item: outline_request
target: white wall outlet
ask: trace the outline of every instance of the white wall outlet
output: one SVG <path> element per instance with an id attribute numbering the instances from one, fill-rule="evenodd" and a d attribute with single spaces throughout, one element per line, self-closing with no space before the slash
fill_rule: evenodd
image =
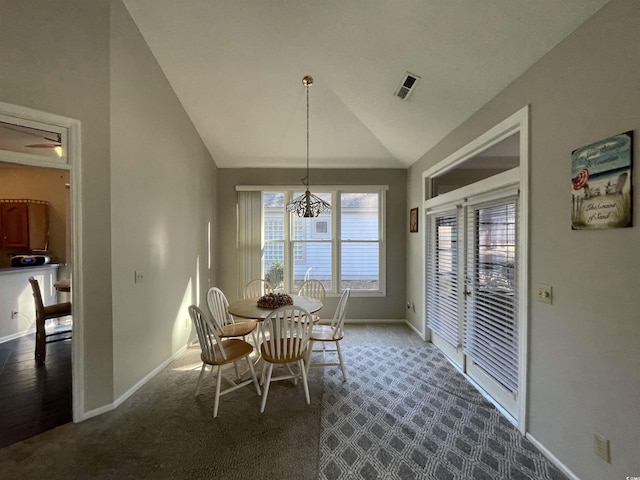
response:
<path id="1" fill-rule="evenodd" d="M 548 285 L 540 284 L 536 284 L 536 300 L 543 303 L 552 304 L 552 287 Z"/>
<path id="2" fill-rule="evenodd" d="M 144 279 L 144 271 L 140 270 L 136 270 L 138 271 L 135 271 L 135 282 L 136 284 L 141 283 L 143 283 Z"/>
<path id="3" fill-rule="evenodd" d="M 595 453 L 607 462 L 610 463 L 610 444 L 609 440 L 595 432 L 594 437 L 594 449 Z"/>

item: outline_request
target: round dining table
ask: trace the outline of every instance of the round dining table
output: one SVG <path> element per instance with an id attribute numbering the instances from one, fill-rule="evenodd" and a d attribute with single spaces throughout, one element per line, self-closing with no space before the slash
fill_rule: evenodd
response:
<path id="1" fill-rule="evenodd" d="M 247 319 L 251 319 L 260 321 L 265 319 L 274 309 L 261 308 L 257 306 L 258 297 L 235 300 L 228 305 L 228 312 L 235 317 Z M 320 310 L 323 306 L 322 302 L 314 298 L 295 295 L 292 295 L 293 305 L 304 309 L 311 314 Z"/>

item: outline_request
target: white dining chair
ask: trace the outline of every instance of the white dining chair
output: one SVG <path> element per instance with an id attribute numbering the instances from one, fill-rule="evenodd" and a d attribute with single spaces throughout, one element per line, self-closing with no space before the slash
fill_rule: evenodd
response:
<path id="1" fill-rule="evenodd" d="M 253 350 L 253 346 L 246 341 L 235 338 L 222 340 L 221 331 L 217 323 L 209 319 L 203 311 L 195 305 L 191 305 L 188 309 L 189 314 L 196 330 L 200 344 L 202 365 L 196 388 L 195 396 L 199 396 L 201 384 L 207 365 L 217 368 L 216 386 L 213 411 L 213 417 L 217 417 L 220 396 L 252 383 L 254 384 L 257 394 L 261 396 L 261 391 L 253 365 L 249 357 Z M 222 367 L 233 362 L 237 372 L 237 362 L 242 359 L 246 360 L 250 373 L 250 378 L 221 390 L 222 376 Z"/>
<path id="2" fill-rule="evenodd" d="M 343 291 L 330 325 L 314 325 L 310 337 L 307 357 L 306 360 L 307 373 L 310 367 L 340 366 L 343 377 L 343 382 L 346 382 L 346 373 L 342 355 L 340 348 L 340 342 L 344 337 L 343 325 L 346 314 L 347 305 L 350 294 L 350 289 L 348 288 Z M 338 362 L 325 362 L 325 356 L 327 352 L 336 352 L 338 357 Z M 322 356 L 322 362 L 313 362 L 312 356 L 314 352 L 321 352 Z M 320 343 L 324 348 L 315 350 L 313 348 L 314 343 Z M 325 345 L 331 342 L 335 343 L 335 348 L 329 350 Z"/>
<path id="3" fill-rule="evenodd" d="M 244 290 L 244 298 L 251 298 L 260 297 L 269 293 L 273 293 L 274 289 L 272 285 L 267 280 L 261 279 L 255 279 L 248 282 Z"/>
<path id="4" fill-rule="evenodd" d="M 303 282 L 299 290 L 297 295 L 314 298 L 318 300 L 324 304 L 326 295 L 326 291 L 324 286 L 319 280 L 315 279 L 310 279 Z M 312 317 L 314 323 L 318 323 L 320 320 L 320 316 L 314 314 Z"/>
<path id="5" fill-rule="evenodd" d="M 254 320 L 249 320 L 236 322 L 235 318 L 228 312 L 228 308 L 229 304 L 227 299 L 223 292 L 218 287 L 211 287 L 207 293 L 207 304 L 213 320 L 220 328 L 220 334 L 221 338 L 231 338 L 240 337 L 245 341 L 247 335 L 251 334 L 255 346 L 257 346 L 257 322 Z"/>
<path id="6" fill-rule="evenodd" d="M 310 399 L 304 360 L 307 354 L 310 333 L 313 326 L 311 315 L 307 311 L 300 307 L 289 305 L 274 310 L 268 314 L 262 323 L 260 331 L 261 342 L 260 351 L 264 362 L 262 378 L 263 391 L 260 412 L 264 412 L 270 384 L 271 382 L 288 379 L 293 379 L 295 385 L 300 378 L 303 384 L 307 404 L 310 404 Z M 287 367 L 287 372 L 276 377 L 272 376 L 274 364 Z M 296 371 L 290 368 L 292 364 L 297 367 Z"/>

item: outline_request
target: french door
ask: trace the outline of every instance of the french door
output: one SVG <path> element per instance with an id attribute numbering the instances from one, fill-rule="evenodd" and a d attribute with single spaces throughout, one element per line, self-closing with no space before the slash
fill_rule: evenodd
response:
<path id="1" fill-rule="evenodd" d="M 519 416 L 518 397 L 520 393 L 519 370 L 520 365 L 519 348 L 518 203 L 517 189 L 512 189 L 490 196 L 469 197 L 427 209 L 427 249 L 426 310 L 427 326 L 432 330 L 432 340 L 447 356 L 515 419 Z"/>

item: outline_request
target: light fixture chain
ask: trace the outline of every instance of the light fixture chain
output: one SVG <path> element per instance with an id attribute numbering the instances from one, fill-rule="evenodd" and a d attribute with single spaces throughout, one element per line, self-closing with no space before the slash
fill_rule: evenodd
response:
<path id="1" fill-rule="evenodd" d="M 309 150 L 310 152 L 309 145 L 309 83 L 306 86 L 306 165 L 307 169 L 306 176 L 306 186 L 308 187 L 310 182 L 309 175 Z"/>
<path id="2" fill-rule="evenodd" d="M 306 177 L 301 181 L 306 188 L 304 193 L 286 204 L 286 210 L 294 213 L 299 217 L 309 218 L 310 217 L 316 217 L 322 213 L 332 210 L 330 204 L 321 198 L 313 194 L 309 191 L 310 161 L 310 128 L 309 87 L 313 82 L 312 76 L 305 76 L 302 81 L 306 88 L 306 135 Z"/>

